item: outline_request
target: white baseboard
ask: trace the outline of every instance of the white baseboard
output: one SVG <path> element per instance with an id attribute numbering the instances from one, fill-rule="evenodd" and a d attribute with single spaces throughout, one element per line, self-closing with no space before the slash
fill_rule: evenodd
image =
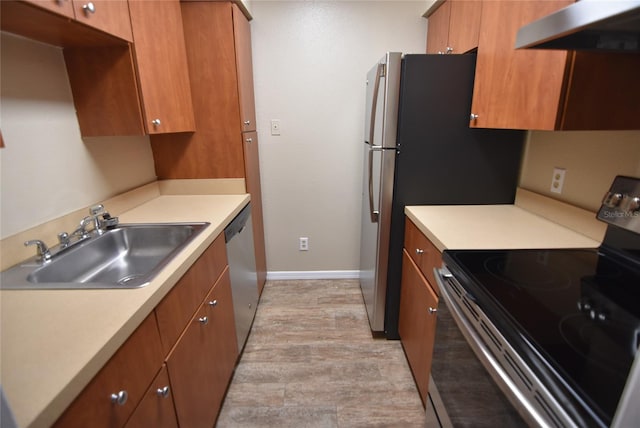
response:
<path id="1" fill-rule="evenodd" d="M 267 280 L 303 280 L 326 279 L 358 279 L 360 270 L 343 270 L 341 271 L 267 271 Z"/>

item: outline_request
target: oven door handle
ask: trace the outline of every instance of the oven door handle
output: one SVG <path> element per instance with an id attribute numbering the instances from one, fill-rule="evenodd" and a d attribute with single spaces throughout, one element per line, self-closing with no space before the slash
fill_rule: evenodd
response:
<path id="1" fill-rule="evenodd" d="M 550 427 L 549 423 L 539 412 L 530 401 L 520 390 L 508 373 L 504 370 L 491 351 L 478 334 L 467 318 L 452 298 L 450 291 L 449 281 L 458 282 L 446 267 L 434 269 L 434 274 L 440 290 L 440 297 L 445 303 L 464 337 L 482 364 L 499 387 L 509 398 L 516 408 L 523 406 L 527 412 L 520 412 L 521 416 L 538 426 L 543 427 Z"/>

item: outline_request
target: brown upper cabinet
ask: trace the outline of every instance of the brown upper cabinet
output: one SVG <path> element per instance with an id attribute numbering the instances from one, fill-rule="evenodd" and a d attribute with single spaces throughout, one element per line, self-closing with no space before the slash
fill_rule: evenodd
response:
<path id="1" fill-rule="evenodd" d="M 543 130 L 575 130 L 640 129 L 640 81 L 637 77 L 637 72 L 640 68 L 640 55 L 527 49 L 521 50 L 514 49 L 516 35 L 519 28 L 574 2 L 569 0 L 537 1 L 502 1 L 484 0 L 482 4 L 482 12 L 470 125 L 471 127 Z"/>
<path id="2" fill-rule="evenodd" d="M 428 16 L 427 43 L 427 53 L 436 54 L 459 54 L 471 51 L 478 47 L 482 4 L 482 0 L 447 0 Z"/>
<path id="3" fill-rule="evenodd" d="M 115 47 L 65 48 L 64 54 L 82 136 L 137 135 L 164 133 L 191 132 L 195 130 L 195 124 L 187 64 L 180 5 L 178 0 L 129 0 L 129 7 L 134 43 L 124 46 Z"/>
<path id="4" fill-rule="evenodd" d="M 259 289 L 263 286 L 266 276 L 266 259 L 265 252 L 257 137 L 256 128 L 250 25 L 247 19 L 238 6 L 230 2 L 215 1 L 211 2 L 191 1 L 181 3 L 189 75 L 197 131 L 191 134 L 153 135 L 151 140 L 156 172 L 159 179 L 214 178 L 245 178 L 246 191 L 251 194 L 252 215 Z"/>
<path id="5" fill-rule="evenodd" d="M 232 11 L 233 19 L 233 24 L 236 52 L 236 68 L 238 76 L 238 88 L 240 108 L 240 115 L 243 132 L 256 131 L 256 125 L 255 100 L 254 91 L 252 57 L 250 30 L 250 24 L 238 7 L 234 6 Z"/>
<path id="6" fill-rule="evenodd" d="M 84 24 L 90 26 L 128 41 L 132 41 L 132 35 L 131 24 L 129 20 L 129 12 L 127 0 L 94 0 L 90 1 L 86 0 L 73 0 L 72 4 L 75 12 L 75 19 Z M 54 3 L 68 3 L 68 0 L 62 0 Z"/>
<path id="7" fill-rule="evenodd" d="M 3 30 L 62 47 L 81 132 L 85 137 L 187 132 L 194 132 L 195 126 L 179 0 L 128 0 L 60 1 L 30 0 L 26 1 L 1 1 Z"/>
<path id="8" fill-rule="evenodd" d="M 0 4 L 1 30 L 5 31 L 56 46 L 67 47 L 87 47 L 125 45 L 133 40 L 127 0 L 119 0 L 76 1 L 66 0 L 1 0 Z"/>

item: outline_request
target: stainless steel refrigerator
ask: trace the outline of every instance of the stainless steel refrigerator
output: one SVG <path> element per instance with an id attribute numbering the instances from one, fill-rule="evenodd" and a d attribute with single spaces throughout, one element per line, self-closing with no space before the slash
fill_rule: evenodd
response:
<path id="1" fill-rule="evenodd" d="M 423 54 L 405 55 L 390 51 L 367 73 L 363 180 L 360 261 L 360 283 L 373 335 L 397 339 L 404 223 L 404 206 L 409 205 L 444 205 L 513 204 L 518 179 L 524 136 L 524 131 L 479 129 L 469 128 L 476 55 L 431 55 Z"/>

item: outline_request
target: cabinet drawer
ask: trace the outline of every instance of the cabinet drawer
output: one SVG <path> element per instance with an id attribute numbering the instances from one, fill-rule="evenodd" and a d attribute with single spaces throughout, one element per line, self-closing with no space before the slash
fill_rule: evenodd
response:
<path id="1" fill-rule="evenodd" d="M 156 307 L 156 312 L 164 354 L 168 354 L 209 291 L 227 265 L 226 249 L 223 234 L 220 234 L 215 240 L 191 267 L 161 302 Z"/>
<path id="2" fill-rule="evenodd" d="M 74 9 L 71 1 L 47 0 L 23 0 L 26 2 L 55 13 L 69 18 L 73 19 L 75 18 Z"/>
<path id="3" fill-rule="evenodd" d="M 406 218 L 405 229 L 405 238 L 404 247 L 412 259 L 438 294 L 439 292 L 437 284 L 433 271 L 434 268 L 439 268 L 442 264 L 442 257 L 441 253 L 408 218 Z"/>
<path id="4" fill-rule="evenodd" d="M 91 381 L 88 385 L 57 421 L 54 426 L 62 428 L 75 427 L 110 428 L 123 426 L 134 411 L 163 362 L 163 356 L 155 314 L 151 313 Z M 111 401 L 112 394 L 122 396 L 122 405 Z"/>

